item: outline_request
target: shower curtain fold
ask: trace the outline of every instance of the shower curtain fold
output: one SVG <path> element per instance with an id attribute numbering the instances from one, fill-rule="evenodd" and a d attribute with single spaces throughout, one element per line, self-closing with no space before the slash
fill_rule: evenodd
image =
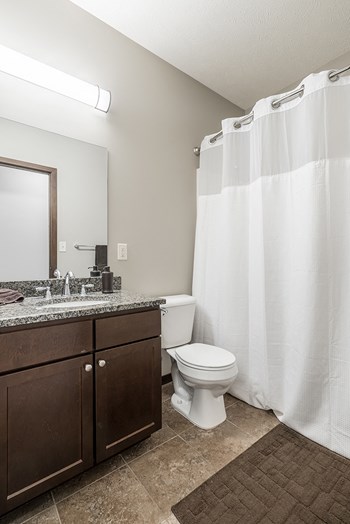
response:
<path id="1" fill-rule="evenodd" d="M 198 301 L 193 340 L 220 346 L 233 352 L 237 358 L 239 374 L 230 391 L 233 395 L 259 408 L 273 409 L 281 421 L 313 440 L 345 456 L 350 457 L 350 77 L 341 78 L 336 82 L 329 82 L 327 71 L 306 78 L 304 96 L 284 104 L 277 110 L 271 108 L 272 97 L 259 101 L 254 108 L 254 122 L 237 130 L 233 125 L 235 119 L 228 119 L 222 122 L 223 138 L 210 145 L 211 135 L 203 140 L 197 180 L 197 219 L 193 287 L 193 293 Z"/>

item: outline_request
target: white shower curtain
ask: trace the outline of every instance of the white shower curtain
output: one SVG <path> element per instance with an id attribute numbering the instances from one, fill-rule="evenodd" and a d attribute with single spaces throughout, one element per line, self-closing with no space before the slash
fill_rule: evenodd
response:
<path id="1" fill-rule="evenodd" d="M 211 145 L 209 135 L 202 143 L 198 175 L 197 221 L 193 287 L 193 293 L 197 300 L 194 341 L 212 344 L 232 351 L 237 359 L 239 374 L 231 390 L 233 395 L 259 408 L 272 409 L 281 421 L 313 440 L 345 456 L 350 457 L 350 77 L 344 77 L 335 82 L 329 81 L 327 71 L 307 78 L 301 83 L 305 85 L 304 96 L 282 104 L 277 110 L 271 107 L 273 97 L 259 101 L 254 108 L 254 121 L 236 130 L 233 125 L 237 119 L 228 119 L 222 122 L 223 137 Z"/>

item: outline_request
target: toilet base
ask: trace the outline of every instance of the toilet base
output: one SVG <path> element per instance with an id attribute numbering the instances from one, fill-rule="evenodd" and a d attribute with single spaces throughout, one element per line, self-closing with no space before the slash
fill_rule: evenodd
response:
<path id="1" fill-rule="evenodd" d="M 215 398 L 210 390 L 202 389 L 194 389 L 193 398 L 190 400 L 186 400 L 182 398 L 175 393 L 172 396 L 171 403 L 175 410 L 188 419 L 192 423 L 202 429 L 208 430 L 217 426 L 226 420 L 226 413 L 223 395 L 216 397 Z"/>

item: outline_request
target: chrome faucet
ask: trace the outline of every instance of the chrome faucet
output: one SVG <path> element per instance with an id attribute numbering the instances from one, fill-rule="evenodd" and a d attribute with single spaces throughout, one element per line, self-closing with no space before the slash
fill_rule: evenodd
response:
<path id="1" fill-rule="evenodd" d="M 70 296 L 71 292 L 70 291 L 70 279 L 72 278 L 74 279 L 75 277 L 72 271 L 68 271 L 65 276 L 64 279 L 64 283 L 62 289 L 62 295 L 66 296 Z"/>

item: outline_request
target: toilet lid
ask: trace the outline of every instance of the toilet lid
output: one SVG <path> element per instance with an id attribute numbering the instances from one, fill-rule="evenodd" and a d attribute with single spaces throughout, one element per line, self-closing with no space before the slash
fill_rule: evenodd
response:
<path id="1" fill-rule="evenodd" d="M 223 369 L 232 367 L 235 364 L 236 360 L 235 356 L 230 352 L 224 349 L 206 344 L 194 343 L 176 348 L 175 353 L 178 360 L 185 365 L 198 369 Z"/>

